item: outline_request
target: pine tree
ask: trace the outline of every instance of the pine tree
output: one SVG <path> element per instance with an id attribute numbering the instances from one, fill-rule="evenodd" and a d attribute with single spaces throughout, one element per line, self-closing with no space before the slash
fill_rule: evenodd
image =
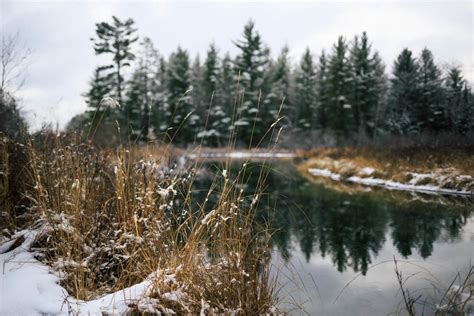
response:
<path id="1" fill-rule="evenodd" d="M 377 53 L 371 55 L 371 49 L 366 32 L 363 33 L 360 39 L 356 36 L 354 39 L 350 55 L 351 68 L 353 77 L 351 103 L 353 112 L 354 124 L 354 130 L 361 134 L 372 136 L 374 133 L 377 109 L 382 101 L 385 90 L 384 66 Z"/>
<path id="2" fill-rule="evenodd" d="M 461 70 L 457 67 L 452 67 L 449 71 L 445 81 L 446 97 L 446 109 L 449 114 L 449 124 L 451 129 L 459 133 L 464 134 L 468 131 L 472 123 L 471 121 L 474 117 L 472 117 L 472 102 L 469 101 L 470 94 L 465 81 L 462 76 Z"/>
<path id="3" fill-rule="evenodd" d="M 233 113 L 235 109 L 235 97 L 236 81 L 234 75 L 233 63 L 228 53 L 227 53 L 222 60 L 220 69 L 218 75 L 218 84 L 217 82 L 215 97 L 217 101 L 216 102 L 222 106 L 224 111 L 229 118 L 232 117 Z"/>
<path id="4" fill-rule="evenodd" d="M 126 136 L 132 138 L 132 140 L 139 140 L 145 142 L 149 140 L 150 125 L 151 119 L 151 111 L 158 99 L 157 93 L 159 84 L 158 79 L 159 65 L 160 59 L 157 51 L 149 38 L 144 38 L 141 44 L 142 48 L 138 60 L 138 65 L 134 72 L 128 85 L 127 96 L 123 109 L 124 124 L 128 128 L 123 130 L 127 132 Z"/>
<path id="5" fill-rule="evenodd" d="M 85 117 L 89 124 L 89 130 L 96 130 L 100 120 L 103 123 L 110 120 L 110 112 L 116 109 L 109 109 L 105 107 L 101 106 L 101 100 L 105 97 L 110 96 L 112 87 L 111 82 L 111 74 L 106 72 L 108 68 L 103 66 L 98 66 L 94 71 L 94 75 L 90 81 L 90 88 L 83 96 L 87 105 Z"/>
<path id="6" fill-rule="evenodd" d="M 190 93 L 191 86 L 190 79 L 190 74 L 189 57 L 187 51 L 178 47 L 177 51 L 171 54 L 168 62 L 166 79 L 167 91 L 167 102 L 169 106 L 165 115 L 169 124 L 167 132 L 169 140 L 173 140 L 177 144 L 184 144 L 194 140 L 194 136 L 190 127 L 189 118 L 192 114 L 192 97 Z"/>
<path id="7" fill-rule="evenodd" d="M 218 84 L 219 68 L 219 64 L 218 53 L 216 48 L 214 44 L 211 44 L 207 52 L 207 56 L 204 65 L 204 76 L 203 80 L 204 100 L 209 104 L 215 93 Z"/>
<path id="8" fill-rule="evenodd" d="M 269 126 L 281 117 L 285 117 L 287 119 L 281 125 L 286 126 L 291 125 L 291 118 L 293 118 L 295 111 L 292 111 L 293 103 L 292 105 L 291 94 L 292 85 L 291 78 L 291 73 L 289 57 L 289 49 L 286 45 L 282 50 L 275 63 L 271 67 L 270 78 L 269 82 L 270 86 L 270 92 L 267 96 L 266 107 L 262 110 L 266 110 L 262 114 L 262 121 L 265 126 Z"/>
<path id="9" fill-rule="evenodd" d="M 235 43 L 240 52 L 237 56 L 234 67 L 236 76 L 239 82 L 239 89 L 238 93 L 241 98 L 239 102 L 236 119 L 233 124 L 235 129 L 241 128 L 243 133 L 239 138 L 246 143 L 257 143 L 265 133 L 266 127 L 261 124 L 262 120 L 259 114 L 259 107 L 264 104 L 262 98 L 265 94 L 266 90 L 265 73 L 268 60 L 269 50 L 263 47 L 259 33 L 255 31 L 255 25 L 253 21 L 249 21 L 244 28 L 243 39 L 239 40 Z"/>
<path id="10" fill-rule="evenodd" d="M 222 60 L 219 73 L 218 74 L 218 82 L 215 94 L 215 101 L 214 103 L 220 107 L 224 113 L 224 115 L 215 128 L 220 133 L 220 142 L 228 139 L 233 128 L 232 120 L 234 117 L 234 110 L 236 110 L 236 106 L 235 102 L 236 98 L 236 81 L 234 75 L 233 63 L 228 53 L 227 53 Z"/>
<path id="11" fill-rule="evenodd" d="M 88 107 L 86 112 L 88 116 L 93 115 L 98 109 L 100 112 L 99 106 L 100 102 L 104 97 L 109 96 L 111 91 L 110 76 L 106 74 L 107 67 L 99 66 L 94 71 L 94 76 L 91 78 L 89 91 L 83 94 L 86 103 Z"/>
<path id="12" fill-rule="evenodd" d="M 419 122 L 421 129 L 436 132 L 446 128 L 447 126 L 447 115 L 445 112 L 443 101 L 443 95 L 441 73 L 437 66 L 435 65 L 431 51 L 426 48 L 424 48 L 418 61 L 419 77 L 419 86 L 420 92 L 419 101 L 419 105 L 416 112 L 417 121 Z"/>
<path id="13" fill-rule="evenodd" d="M 350 65 L 347 56 L 347 46 L 344 38 L 341 36 L 338 41 L 334 46 L 332 55 L 329 60 L 327 77 L 328 87 L 328 116 L 330 128 L 336 133 L 338 143 L 342 138 L 347 138 L 354 129 L 353 127 L 354 123 L 352 105 L 350 104 L 352 79 Z"/>
<path id="14" fill-rule="evenodd" d="M 122 93 L 124 89 L 123 82 L 124 82 L 123 73 L 123 68 L 130 66 L 130 61 L 134 60 L 135 56 L 132 52 L 132 44 L 138 40 L 138 37 L 133 36 L 136 30 L 133 28 L 134 22 L 131 18 L 124 21 L 119 20 L 117 17 L 113 16 L 113 24 L 103 22 L 96 24 L 96 32 L 97 38 L 93 38 L 94 44 L 94 48 L 96 55 L 108 54 L 112 55 L 113 63 L 103 67 L 112 70 L 114 74 L 114 83 L 113 81 L 114 92 L 117 99 L 120 104 L 122 103 Z"/>
<path id="15" fill-rule="evenodd" d="M 308 47 L 301 59 L 296 75 L 295 97 L 296 109 L 296 119 L 295 124 L 296 128 L 303 130 L 313 129 L 315 126 L 313 118 L 317 107 L 317 103 L 316 76 L 315 67 L 313 63 L 313 57 Z"/>
<path id="16" fill-rule="evenodd" d="M 192 134 L 195 135 L 202 131 L 204 129 L 205 121 L 207 116 L 208 104 L 209 101 L 205 99 L 204 82 L 204 70 L 201 64 L 199 55 L 197 55 L 195 59 L 191 68 L 190 74 L 191 103 L 191 109 L 192 113 L 188 119 L 188 126 Z"/>
<path id="17" fill-rule="evenodd" d="M 416 115 L 416 110 L 418 106 L 420 91 L 418 85 L 419 81 L 418 76 L 418 69 L 416 61 L 412 56 L 412 52 L 405 48 L 398 57 L 394 64 L 393 73 L 393 77 L 391 80 L 391 87 L 389 99 L 387 118 L 387 125 L 389 130 L 393 133 L 404 135 L 416 133 L 420 130 Z"/>
<path id="18" fill-rule="evenodd" d="M 157 84 L 156 91 L 156 100 L 153 104 L 151 111 L 151 124 L 155 135 L 160 139 L 159 135 L 166 135 L 167 128 L 169 127 L 171 115 L 170 112 L 170 106 L 168 100 L 167 73 L 167 64 L 166 60 L 161 56 L 159 60 L 158 72 L 155 79 Z"/>
<path id="19" fill-rule="evenodd" d="M 314 122 L 314 126 L 324 131 L 329 127 L 329 87 L 327 59 L 324 50 L 323 50 L 319 58 L 319 63 L 317 68 L 316 77 L 316 108 L 313 113 L 312 120 Z"/>
<path id="20" fill-rule="evenodd" d="M 382 133 L 384 132 L 383 115 L 387 105 L 388 81 L 387 77 L 385 73 L 385 66 L 378 52 L 375 52 L 373 56 L 374 74 L 375 81 L 374 84 L 374 91 L 376 91 L 376 101 L 374 100 L 376 106 L 374 111 L 374 115 L 373 122 L 374 123 L 372 137 L 376 136 L 378 132 Z"/>
<path id="21" fill-rule="evenodd" d="M 206 122 L 205 128 L 198 135 L 198 137 L 203 139 L 203 144 L 211 146 L 220 146 L 227 136 L 227 129 L 230 122 L 227 114 L 224 110 L 222 99 L 218 97 L 217 89 L 219 85 L 219 77 L 220 73 L 218 55 L 217 50 L 214 44 L 211 44 L 208 50 L 206 60 L 204 64 L 204 79 L 203 83 L 204 93 L 204 99 L 207 103 Z M 230 76 L 230 82 L 225 84 L 229 84 L 230 86 L 224 88 L 230 88 L 232 85 L 232 70 L 230 66 L 229 60 L 227 60 L 226 70 L 227 72 L 226 76 Z"/>
<path id="22" fill-rule="evenodd" d="M 474 97 L 471 89 L 467 81 L 466 80 L 464 84 L 463 95 L 463 99 L 464 105 L 466 109 L 465 122 L 465 133 L 469 132 L 474 132 Z"/>

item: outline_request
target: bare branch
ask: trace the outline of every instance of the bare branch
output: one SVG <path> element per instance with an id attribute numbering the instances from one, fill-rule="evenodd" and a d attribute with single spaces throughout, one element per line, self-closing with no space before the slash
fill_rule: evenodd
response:
<path id="1" fill-rule="evenodd" d="M 22 43 L 18 32 L 12 35 L 2 36 L 1 41 L 0 54 L 1 74 L 0 89 L 3 91 L 7 91 L 12 94 L 23 86 L 26 79 L 27 68 L 30 64 L 30 58 L 32 51 L 23 43 Z"/>

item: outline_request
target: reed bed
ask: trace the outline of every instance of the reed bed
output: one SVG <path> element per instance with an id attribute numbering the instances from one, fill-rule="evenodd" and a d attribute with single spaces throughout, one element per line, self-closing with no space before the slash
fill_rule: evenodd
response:
<path id="1" fill-rule="evenodd" d="M 211 204 L 208 199 L 200 204 L 192 200 L 192 186 L 195 175 L 194 166 L 176 162 L 168 148 L 153 148 L 123 147 L 113 150 L 99 150 L 89 142 L 70 137 L 47 134 L 27 141 L 23 148 L 20 178 L 22 185 L 20 194 L 25 204 L 23 227 L 40 231 L 32 249 L 41 261 L 48 264 L 61 278 L 61 284 L 73 298 L 87 301 L 115 291 L 127 288 L 146 279 L 152 280 L 152 287 L 143 301 L 131 302 L 128 307 L 135 312 L 188 313 L 225 313 L 256 314 L 276 312 L 276 280 L 269 280 L 269 229 L 256 224 L 253 219 L 260 194 L 258 187 L 253 196 L 245 196 L 239 185 L 244 180 L 241 172 L 232 175 L 224 170 L 213 182 L 207 195 L 218 194 L 217 202 Z M 10 158 L 13 152 L 9 141 L 4 139 L 2 145 L 2 183 L 0 194 L 11 196 L 11 167 L 20 168 Z M 2 205 L 4 217 L 10 220 L 3 228 L 6 236 L 19 228 L 13 204 L 17 204 L 19 197 L 13 197 Z"/>

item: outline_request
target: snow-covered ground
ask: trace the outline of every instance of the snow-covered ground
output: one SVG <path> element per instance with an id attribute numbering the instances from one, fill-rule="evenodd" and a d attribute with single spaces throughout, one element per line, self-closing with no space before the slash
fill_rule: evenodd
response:
<path id="1" fill-rule="evenodd" d="M 426 184 L 422 185 L 417 183 L 429 176 L 430 177 L 436 178 L 436 175 L 430 174 L 425 174 L 411 173 L 412 177 L 408 183 L 403 183 L 390 180 L 381 179 L 370 177 L 374 170 L 375 169 L 366 167 L 361 169 L 361 173 L 368 177 L 354 176 L 343 178 L 340 174 L 334 173 L 327 169 L 309 168 L 308 171 L 311 175 L 323 177 L 331 179 L 335 181 L 344 181 L 370 186 L 380 186 L 395 190 L 411 191 L 427 193 L 442 194 L 465 195 L 470 195 L 474 192 L 462 189 L 458 190 L 445 188 L 440 185 L 434 185 Z M 462 177 L 469 177 L 467 176 L 459 176 Z"/>
<path id="2" fill-rule="evenodd" d="M 7 242 L 0 246 L 0 315 L 41 315 L 45 314 L 60 315 L 76 314 L 95 315 L 109 314 L 114 315 L 125 313 L 128 309 L 128 305 L 132 303 L 140 306 L 141 310 L 153 311 L 152 305 L 147 306 L 146 294 L 151 288 L 151 278 L 133 286 L 102 297 L 98 299 L 86 302 L 72 298 L 63 287 L 59 285 L 60 278 L 52 272 L 50 268 L 37 260 L 30 248 L 39 231 L 20 231 L 12 241 Z M 21 245 L 12 250 L 8 251 L 15 242 L 16 238 L 24 240 Z"/>

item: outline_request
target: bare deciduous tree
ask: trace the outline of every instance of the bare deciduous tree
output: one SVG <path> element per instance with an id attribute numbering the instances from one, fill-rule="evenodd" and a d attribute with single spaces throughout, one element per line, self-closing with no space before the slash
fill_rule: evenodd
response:
<path id="1" fill-rule="evenodd" d="M 32 51 L 20 42 L 20 38 L 18 32 L 17 34 L 6 36 L 2 36 L 0 50 L 0 63 L 1 67 L 0 72 L 1 76 L 0 80 L 0 133 L 1 133 L 13 138 L 18 136 L 21 130 L 26 126 L 21 116 L 17 105 L 17 101 L 14 95 L 23 85 L 26 79 L 26 72 L 29 65 L 29 58 Z"/>
<path id="2" fill-rule="evenodd" d="M 13 94 L 22 87 L 26 79 L 26 71 L 30 63 L 31 50 L 23 43 L 21 41 L 19 33 L 16 33 L 12 35 L 2 36 L 0 50 L 1 74 L 0 89 L 3 91 L 7 91 L 11 94 Z"/>

